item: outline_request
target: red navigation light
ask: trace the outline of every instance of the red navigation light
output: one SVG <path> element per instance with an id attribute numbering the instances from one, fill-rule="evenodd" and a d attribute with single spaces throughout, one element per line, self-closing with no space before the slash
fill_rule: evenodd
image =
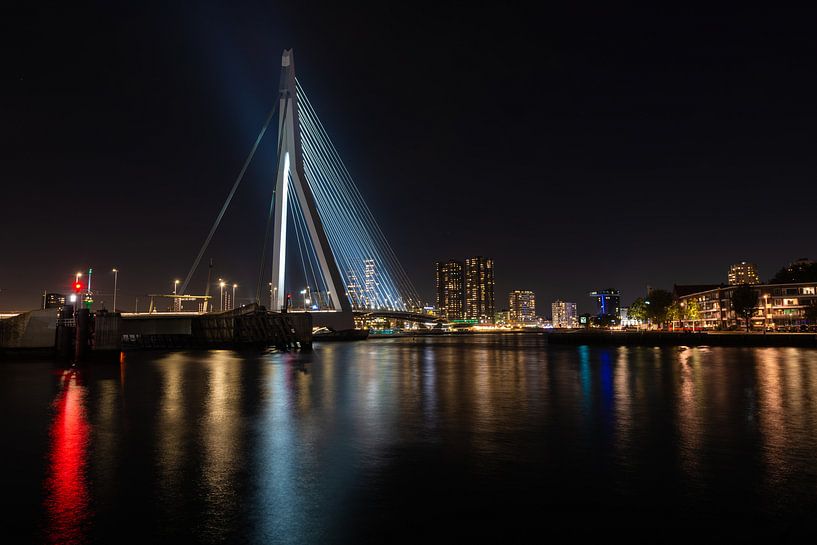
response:
<path id="1" fill-rule="evenodd" d="M 76 281 L 73 286 L 74 290 L 76 293 L 80 293 L 83 289 L 84 286 L 82 282 L 78 281 Z"/>

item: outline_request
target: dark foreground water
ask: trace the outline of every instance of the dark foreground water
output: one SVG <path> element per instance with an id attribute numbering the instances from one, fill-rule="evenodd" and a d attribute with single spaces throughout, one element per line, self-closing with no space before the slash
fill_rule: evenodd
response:
<path id="1" fill-rule="evenodd" d="M 3 535 L 18 541 L 111 543 L 117 541 L 255 543 L 544 541 L 555 536 L 573 541 L 624 537 L 653 542 L 684 541 L 811 542 L 817 535 L 817 351 L 798 349 L 548 347 L 541 336 L 506 335 L 459 338 L 398 339 L 319 345 L 312 354 L 243 354 L 229 351 L 129 354 L 121 365 L 94 366 L 72 374 L 50 364 L 25 362 L 0 364 Z"/>

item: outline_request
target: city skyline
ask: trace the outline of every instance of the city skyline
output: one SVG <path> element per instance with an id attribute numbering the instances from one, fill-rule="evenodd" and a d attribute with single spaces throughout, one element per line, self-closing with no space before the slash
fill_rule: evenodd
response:
<path id="1" fill-rule="evenodd" d="M 815 8 L 631 6 L 608 3 L 402 3 L 92 2 L 18 3 L 4 11 L 7 64 L 0 92 L 0 219 L 0 355 L 7 377 L 0 384 L 7 468 L 2 497 L 11 540 L 40 543 L 505 543 L 570 540 L 811 542 L 817 472 L 817 253 L 812 216 L 817 201 Z"/>
<path id="2" fill-rule="evenodd" d="M 443 255 L 489 255 L 503 267 L 495 288 L 499 294 L 527 285 L 544 301 L 566 298 L 587 309 L 584 293 L 595 286 L 617 286 L 626 305 L 650 285 L 670 289 L 674 283 L 720 282 L 724 268 L 744 258 L 756 264 L 763 281 L 800 256 L 814 254 L 808 230 L 779 231 L 763 222 L 741 223 L 746 214 L 762 216 L 767 210 L 766 198 L 740 187 L 795 185 L 799 196 L 787 209 L 793 217 L 807 217 L 817 189 L 807 181 L 817 169 L 805 143 L 817 115 L 810 106 L 815 86 L 814 60 L 798 44 L 811 30 L 794 19 L 779 20 L 756 12 L 709 14 L 707 20 L 567 7 L 552 13 L 553 28 L 544 35 L 525 13 L 489 10 L 441 11 L 435 23 L 407 6 L 399 9 L 412 30 L 387 32 L 375 25 L 353 36 L 338 30 L 357 16 L 342 9 L 313 14 L 322 24 L 308 24 L 305 15 L 256 4 L 241 14 L 226 7 L 104 10 L 92 13 L 72 6 L 28 11 L 12 19 L 13 80 L 5 89 L 5 198 L 4 267 L 0 268 L 0 309 L 36 307 L 43 292 L 66 292 L 74 270 L 119 268 L 122 306 L 186 273 L 273 99 L 278 79 L 276 64 L 282 47 L 296 47 L 303 80 L 313 89 L 326 123 L 396 254 L 426 302 L 435 300 L 427 265 Z M 217 271 L 239 281 L 238 299 L 252 299 L 273 168 L 274 144 L 263 147 L 211 247 Z M 489 107 L 495 88 L 491 67 L 500 65 L 517 79 L 514 98 L 497 111 Z M 443 100 L 424 109 L 417 101 L 417 73 L 458 99 L 452 108 Z M 704 186 L 707 194 L 695 208 L 679 205 L 678 192 Z M 200 266 L 187 292 L 203 293 L 207 270 Z M 588 195 L 606 199 L 604 214 L 595 212 Z M 765 28 L 768 39 L 759 42 L 744 29 Z M 690 29 L 697 33 L 696 49 L 683 45 Z M 397 13 L 368 13 L 375 20 L 390 21 Z M 75 218 L 79 209 L 90 219 L 80 230 Z M 113 281 L 100 277 L 99 290 Z M 416 40 L 423 31 L 434 39 Z"/>

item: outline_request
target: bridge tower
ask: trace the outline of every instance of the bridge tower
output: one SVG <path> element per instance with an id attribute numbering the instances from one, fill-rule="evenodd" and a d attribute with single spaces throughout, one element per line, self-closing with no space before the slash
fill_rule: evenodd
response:
<path id="1" fill-rule="evenodd" d="M 276 175 L 272 278 L 274 310 L 283 308 L 285 299 L 285 271 L 287 239 L 287 217 L 290 194 L 290 187 L 294 189 L 295 197 L 303 213 L 311 240 L 334 308 L 338 312 L 314 315 L 314 324 L 327 325 L 337 330 L 352 329 L 354 325 L 351 305 L 346 294 L 346 290 L 316 207 L 314 195 L 309 185 L 304 170 L 299 118 L 299 109 L 293 50 L 288 48 L 282 55 L 282 60 L 279 97 L 278 168 Z"/>

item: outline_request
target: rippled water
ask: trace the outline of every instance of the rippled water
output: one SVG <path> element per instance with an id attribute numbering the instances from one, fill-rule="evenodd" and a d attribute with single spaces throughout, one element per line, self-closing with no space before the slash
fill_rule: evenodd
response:
<path id="1" fill-rule="evenodd" d="M 44 542 L 107 542 L 139 539 L 149 542 L 355 543 L 430 540 L 478 541 L 525 539 L 534 531 L 539 541 L 558 535 L 569 539 L 625 537 L 660 541 L 687 539 L 797 542 L 814 537 L 817 518 L 817 351 L 780 348 L 644 348 L 548 347 L 541 336 L 487 336 L 373 340 L 355 343 L 318 345 L 311 354 L 244 354 L 228 351 L 169 353 L 130 353 L 121 365 L 93 366 L 72 373 L 50 364 L 26 362 L 0 364 L 4 480 L 2 494 L 5 533 Z"/>

